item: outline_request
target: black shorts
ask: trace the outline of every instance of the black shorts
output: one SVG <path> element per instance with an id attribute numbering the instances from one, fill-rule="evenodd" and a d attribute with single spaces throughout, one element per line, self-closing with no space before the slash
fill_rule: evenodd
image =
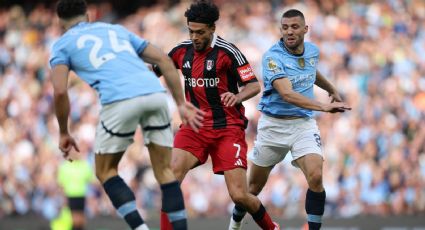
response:
<path id="1" fill-rule="evenodd" d="M 71 211 L 84 211 L 85 207 L 85 197 L 68 197 L 68 204 Z"/>

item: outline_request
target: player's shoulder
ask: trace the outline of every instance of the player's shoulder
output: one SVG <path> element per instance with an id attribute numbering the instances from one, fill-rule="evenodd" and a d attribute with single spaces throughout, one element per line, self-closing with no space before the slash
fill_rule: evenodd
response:
<path id="1" fill-rule="evenodd" d="M 177 44 L 174 48 L 174 49 L 185 48 L 186 48 L 192 45 L 192 41 L 189 39 L 184 41 L 183 41 Z"/>
<path id="2" fill-rule="evenodd" d="M 111 24 L 102 22 L 98 22 L 99 24 L 99 26 L 107 27 L 112 28 L 116 30 L 122 31 L 126 31 L 126 32 L 128 31 L 127 28 L 122 25 L 118 24 Z"/>
<path id="3" fill-rule="evenodd" d="M 174 47 L 173 47 L 169 53 L 170 57 L 171 56 L 178 51 L 181 52 L 182 50 L 186 50 L 188 47 L 192 46 L 192 41 L 190 40 L 186 40 L 184 41 L 179 43 Z"/>
<path id="4" fill-rule="evenodd" d="M 53 43 L 51 47 L 52 52 L 58 51 L 59 50 L 63 50 L 70 46 L 69 45 L 72 39 L 71 37 L 67 36 L 66 37 L 64 33 L 64 35 L 60 37 L 55 41 Z"/>
<path id="5" fill-rule="evenodd" d="M 219 49 L 225 50 L 225 51 L 233 53 L 241 53 L 237 46 L 230 42 L 226 40 L 219 36 L 216 36 L 215 40 L 213 41 L 214 43 L 214 47 L 217 47 Z"/>
<path id="6" fill-rule="evenodd" d="M 222 50 L 227 56 L 240 66 L 245 64 L 249 62 L 247 60 L 246 58 L 242 52 L 232 43 L 227 41 L 219 36 L 216 36 L 214 40 L 213 39 L 214 49 Z"/>
<path id="7" fill-rule="evenodd" d="M 304 42 L 305 52 L 315 53 L 319 53 L 319 47 L 315 44 L 311 42 Z"/>
<path id="8" fill-rule="evenodd" d="M 282 52 L 285 52 L 285 50 L 281 48 L 279 42 L 278 42 L 274 44 L 267 50 L 265 52 L 263 55 L 263 59 L 266 59 L 272 57 L 272 58 L 276 57 L 280 57 L 282 56 Z"/>

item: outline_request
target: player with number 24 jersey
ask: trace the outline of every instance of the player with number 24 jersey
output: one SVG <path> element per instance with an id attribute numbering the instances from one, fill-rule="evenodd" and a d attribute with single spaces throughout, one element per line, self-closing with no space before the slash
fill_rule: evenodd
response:
<path id="1" fill-rule="evenodd" d="M 96 176 L 120 217 L 124 219 L 130 228 L 136 230 L 148 230 L 148 227 L 137 209 L 134 192 L 118 174 L 118 165 L 128 147 L 133 143 L 136 130 L 140 127 L 143 133 L 143 142 L 148 150 L 155 178 L 160 185 L 162 197 L 162 211 L 168 214 L 172 220 L 171 224 L 174 230 L 187 230 L 187 223 L 183 194 L 170 166 L 173 133 L 170 122 L 171 117 L 165 90 L 156 77 L 147 67 L 145 63 L 157 65 L 164 74 L 164 79 L 175 102 L 182 122 L 197 131 L 202 124 L 203 112 L 185 100 L 178 73 L 170 58 L 154 45 L 132 33 L 121 26 L 97 22 L 89 23 L 86 0 L 59 0 L 56 6 L 56 12 L 59 18 L 59 24 L 64 30 L 64 35 L 53 45 L 50 60 L 55 112 L 59 127 L 59 147 L 65 159 L 72 160 L 79 150 L 77 143 L 68 130 L 68 119 L 71 109 L 68 91 L 69 72 L 73 71 L 82 79 L 97 91 L 102 106 L 100 111 L 93 150 L 95 154 L 95 166 Z"/>
<path id="2" fill-rule="evenodd" d="M 98 92 L 102 104 L 108 104 L 112 102 L 158 92 L 165 92 L 165 90 L 161 85 L 154 73 L 150 71 L 138 55 L 148 45 L 148 41 L 141 38 L 132 33 L 120 25 L 116 25 L 99 22 L 92 23 L 84 22 L 80 22 L 68 30 L 54 45 L 52 50 L 51 65 L 64 64 L 68 66 L 82 79 Z"/>

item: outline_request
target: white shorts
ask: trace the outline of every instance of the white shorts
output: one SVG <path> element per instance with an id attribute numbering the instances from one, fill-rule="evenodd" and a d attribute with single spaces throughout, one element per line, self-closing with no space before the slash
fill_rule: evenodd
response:
<path id="1" fill-rule="evenodd" d="M 167 102 L 166 94 L 161 92 L 147 95 L 116 102 L 103 106 L 100 112 L 99 124 L 97 125 L 95 144 L 94 150 L 96 154 L 116 153 L 125 151 L 129 145 L 133 143 L 133 137 L 139 124 L 142 128 L 145 146 L 152 142 L 161 146 L 172 147 L 173 141 L 173 132 L 170 124 L 171 118 Z"/>
<path id="2" fill-rule="evenodd" d="M 304 118 L 289 120 L 275 118 L 262 114 L 259 120 L 258 125 L 257 136 L 253 150 L 249 154 L 248 158 L 256 165 L 264 167 L 274 166 L 275 165 L 283 160 L 288 152 L 291 151 L 292 159 L 292 164 L 297 167 L 295 160 L 308 154 L 319 154 L 323 157 L 321 146 L 320 133 L 315 120 L 310 118 Z"/>

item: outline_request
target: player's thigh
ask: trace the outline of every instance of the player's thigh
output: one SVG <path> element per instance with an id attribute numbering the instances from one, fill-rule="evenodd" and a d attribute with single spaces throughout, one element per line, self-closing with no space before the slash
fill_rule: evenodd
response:
<path id="1" fill-rule="evenodd" d="M 142 129 L 145 146 L 151 143 L 161 146 L 171 148 L 173 143 L 173 133 L 171 125 L 171 116 L 169 111 L 167 98 L 165 93 L 154 93 L 142 97 L 143 103 L 143 108 L 140 115 L 140 125 Z"/>
<path id="2" fill-rule="evenodd" d="M 282 145 L 276 146 L 272 145 L 269 143 L 263 143 L 259 141 L 255 141 L 254 147 L 251 151 L 248 156 L 249 160 L 255 165 L 260 167 L 267 168 L 272 167 L 277 164 L 281 162 L 285 157 L 289 151 L 290 147 L 288 146 Z"/>
<path id="3" fill-rule="evenodd" d="M 255 195 L 257 195 L 260 193 L 267 182 L 270 173 L 273 168 L 273 166 L 262 167 L 252 163 L 249 165 L 248 176 L 248 186 L 249 192 Z"/>
<path id="4" fill-rule="evenodd" d="M 245 140 L 245 132 L 242 128 L 238 127 L 229 128 L 217 131 L 216 135 L 218 136 L 212 144 L 208 150 L 210 154 L 213 165 L 213 169 L 214 173 L 221 174 L 226 171 L 238 168 L 242 168 L 246 170 L 247 166 L 247 144 Z"/>
<path id="5" fill-rule="evenodd" d="M 155 171 L 159 170 L 163 170 L 165 168 L 170 168 L 170 167 L 172 148 L 170 147 L 161 146 L 154 143 L 151 143 L 147 145 L 152 166 Z"/>
<path id="6" fill-rule="evenodd" d="M 291 141 L 293 132 L 293 128 L 291 124 L 291 120 L 284 120 L 262 115 L 259 120 L 258 129 L 256 139 L 254 143 L 254 147 L 248 156 L 249 160 L 254 164 L 258 166 L 264 167 L 268 167 L 273 166 L 282 161 L 285 157 L 291 147 Z"/>
<path id="7" fill-rule="evenodd" d="M 188 172 L 193 168 L 201 164 L 198 158 L 190 152 L 187 151 L 182 149 L 174 148 L 173 147 L 172 153 L 171 168 L 177 180 L 182 181 Z"/>
<path id="8" fill-rule="evenodd" d="M 238 196 L 244 196 L 247 192 L 248 194 L 247 184 L 246 173 L 246 169 L 242 168 L 235 168 L 233 169 L 224 171 L 224 176 L 227 188 L 229 193 L 232 198 L 233 199 Z"/>
<path id="9" fill-rule="evenodd" d="M 171 147 L 161 146 L 151 142 L 151 143 L 147 145 L 149 152 L 151 162 L 153 171 L 154 171 L 154 175 L 156 179 L 160 184 L 164 184 L 169 183 L 176 180 L 175 175 L 174 175 L 170 165 L 171 159 L 171 153 L 172 149 Z"/>
<path id="10" fill-rule="evenodd" d="M 109 154 L 113 153 L 124 152 L 129 145 L 133 143 L 133 137 L 138 126 L 139 120 L 139 114 L 141 113 L 141 109 L 143 105 L 139 97 L 116 102 L 103 106 L 100 112 L 99 120 L 96 131 L 94 150 L 96 154 Z"/>
<path id="11" fill-rule="evenodd" d="M 297 137 L 294 141 L 291 151 L 293 159 L 292 164 L 297 167 L 300 167 L 304 171 L 314 170 L 322 167 L 323 161 L 322 142 L 321 144 L 320 132 L 318 128 L 314 119 L 311 119 L 297 125 L 299 126 L 296 131 Z"/>
<path id="12" fill-rule="evenodd" d="M 296 164 L 303 172 L 306 177 L 310 175 L 316 174 L 321 175 L 322 170 L 323 166 L 323 159 L 321 155 L 313 153 L 314 154 L 308 154 L 302 157 L 295 160 Z"/>
<path id="13" fill-rule="evenodd" d="M 203 135 L 204 131 L 202 130 L 198 133 L 194 132 L 191 128 L 186 128 L 182 127 L 176 134 L 174 140 L 174 147 L 172 153 L 171 167 L 178 180 L 182 180 L 188 171 L 193 168 L 206 162 L 208 158 L 208 154 L 206 150 L 208 145 L 209 140 Z"/>

